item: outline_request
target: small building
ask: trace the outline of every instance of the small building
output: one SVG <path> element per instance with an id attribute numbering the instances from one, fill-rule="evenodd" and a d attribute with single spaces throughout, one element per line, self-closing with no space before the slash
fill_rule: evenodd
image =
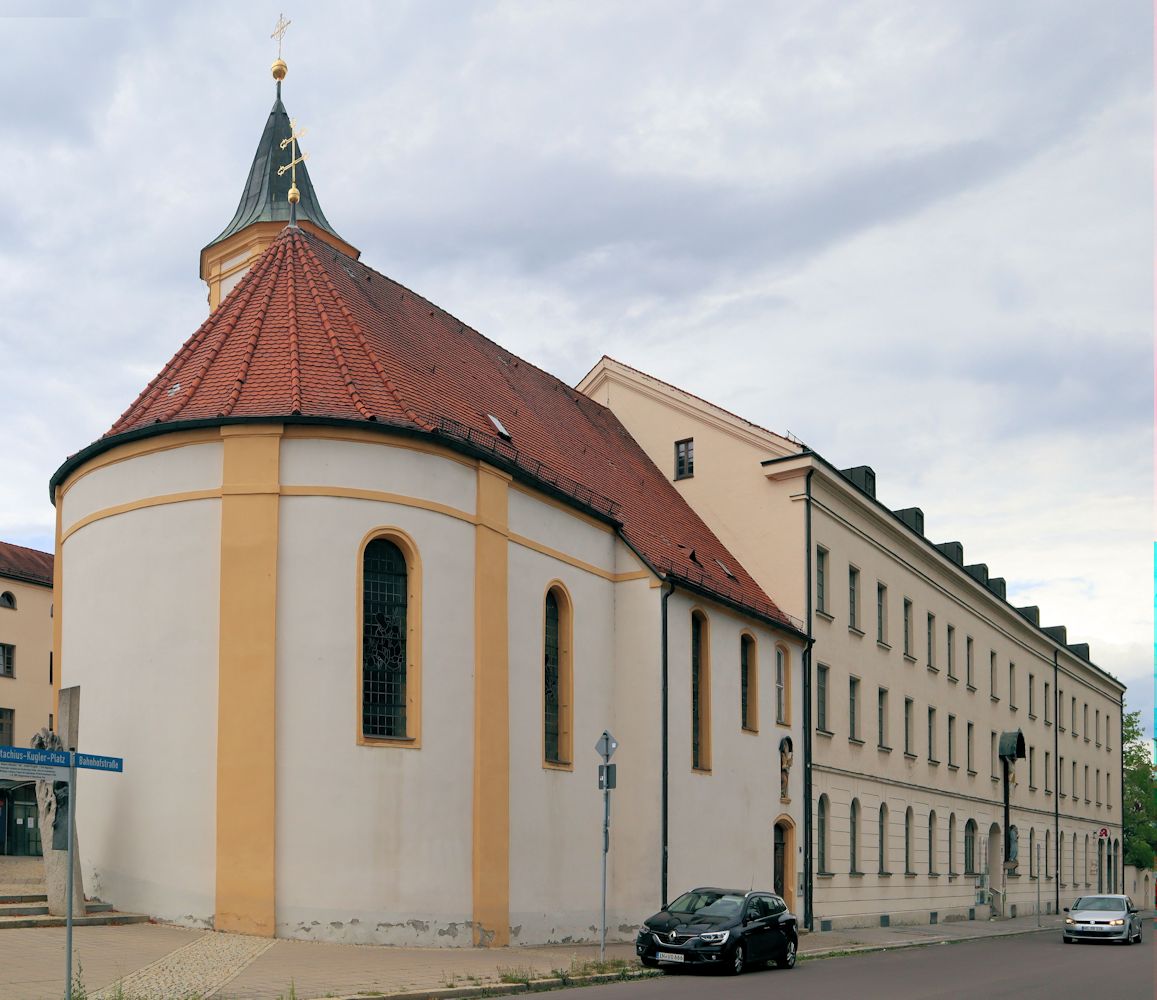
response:
<path id="1" fill-rule="evenodd" d="M 29 746 L 32 735 L 45 726 L 53 726 L 53 555 L 6 542 L 0 542 L 0 745 Z M 0 855 L 37 855 L 42 852 L 33 782 L 0 779 Z"/>

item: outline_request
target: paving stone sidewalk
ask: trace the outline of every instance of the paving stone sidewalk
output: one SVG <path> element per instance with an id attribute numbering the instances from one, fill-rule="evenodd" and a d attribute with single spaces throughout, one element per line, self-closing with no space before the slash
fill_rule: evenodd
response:
<path id="1" fill-rule="evenodd" d="M 190 997 L 220 1000 L 277 1000 L 293 991 L 300 1000 L 327 997 L 359 997 L 405 993 L 418 996 L 475 985 L 498 986 L 503 975 L 549 977 L 554 969 L 568 970 L 598 958 L 597 945 L 496 949 L 378 947 L 260 939 L 159 925 L 76 928 L 76 957 L 89 997 L 107 1000 L 121 983 L 126 999 L 173 1000 Z M 886 928 L 861 928 L 804 935 L 799 950 L 804 958 L 873 949 L 911 947 L 1038 931 L 1034 916 L 1002 921 L 964 921 L 933 925 L 903 925 Z M 0 933 L 0 995 L 7 1000 L 59 1000 L 63 996 L 64 934 L 63 928 L 24 928 Z M 633 947 L 628 944 L 608 945 L 608 957 L 634 960 Z M 1041 916 L 1042 929 L 1057 933 L 1061 917 Z"/>

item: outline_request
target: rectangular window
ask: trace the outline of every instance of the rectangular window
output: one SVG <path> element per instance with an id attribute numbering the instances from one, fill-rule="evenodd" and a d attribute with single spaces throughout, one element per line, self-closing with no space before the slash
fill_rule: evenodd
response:
<path id="1" fill-rule="evenodd" d="M 1034 790 L 1036 786 L 1035 773 L 1035 747 L 1030 747 L 1028 756 L 1029 782 L 1030 790 Z"/>
<path id="2" fill-rule="evenodd" d="M 912 615 L 913 607 L 912 603 L 909 599 L 905 598 L 903 604 L 903 637 L 904 655 L 911 656 L 912 642 Z"/>
<path id="3" fill-rule="evenodd" d="M 1071 796 L 1076 800 L 1079 796 L 1077 762 L 1073 761 L 1071 764 Z"/>
<path id="4" fill-rule="evenodd" d="M 974 646 L 972 636 L 966 637 L 966 682 L 969 687 L 974 687 L 974 661 L 973 652 Z"/>
<path id="5" fill-rule="evenodd" d="M 1064 776 L 1065 774 L 1065 760 L 1063 756 L 1059 756 L 1058 761 L 1059 765 L 1058 770 L 1058 793 L 1061 797 L 1065 796 Z"/>
<path id="6" fill-rule="evenodd" d="M 927 616 L 927 664 L 929 668 L 935 668 L 936 661 L 935 654 L 935 617 L 931 612 Z"/>
<path id="7" fill-rule="evenodd" d="M 906 697 L 904 707 L 904 745 L 905 753 L 914 756 L 912 747 L 913 745 L 914 703 L 912 699 Z"/>
<path id="8" fill-rule="evenodd" d="M 1085 742 L 1089 742 L 1090 736 L 1089 738 L 1088 713 L 1088 706 L 1085 702 L 1083 706 L 1082 731 L 1084 736 Z"/>
<path id="9" fill-rule="evenodd" d="M 877 588 L 877 642 L 887 644 L 887 588 L 883 583 L 878 583 Z"/>
<path id="10" fill-rule="evenodd" d="M 936 753 L 937 749 L 935 732 L 936 716 L 936 708 L 928 707 L 928 760 L 934 762 L 938 760 Z"/>
<path id="11" fill-rule="evenodd" d="M 1084 799 L 1086 803 L 1091 802 L 1089 783 L 1089 765 L 1084 765 Z"/>
<path id="12" fill-rule="evenodd" d="M 849 628 L 859 630 L 858 598 L 859 596 L 859 570 L 854 567 L 849 567 L 848 579 L 849 595 Z"/>
<path id="13" fill-rule="evenodd" d="M 706 621 L 700 612 L 692 613 L 691 626 L 691 651 L 692 767 L 697 770 L 710 770 L 710 668 Z"/>
<path id="14" fill-rule="evenodd" d="M 1044 754 L 1044 784 L 1046 793 L 1051 791 L 1051 754 L 1047 750 Z"/>
<path id="15" fill-rule="evenodd" d="M 827 696 L 829 669 L 826 665 L 820 664 L 817 669 L 817 700 L 816 709 L 817 727 L 820 731 L 829 732 L 827 714 Z"/>
<path id="16" fill-rule="evenodd" d="M 849 737 L 854 740 L 860 740 L 859 728 L 858 709 L 860 683 L 859 679 L 854 677 L 849 679 Z"/>
<path id="17" fill-rule="evenodd" d="M 1097 806 L 1101 806 L 1101 796 L 1100 769 L 1098 768 L 1095 773 L 1095 784 L 1094 788 L 1095 792 L 1095 802 Z"/>
<path id="18" fill-rule="evenodd" d="M 1071 728 L 1074 738 L 1077 734 L 1077 722 L 1076 699 L 1075 696 L 1071 698 Z"/>
<path id="19" fill-rule="evenodd" d="M 1010 661 L 1009 666 L 1009 705 L 1012 710 L 1016 710 L 1016 670 L 1015 663 Z"/>
<path id="20" fill-rule="evenodd" d="M 972 722 L 968 722 L 966 736 L 967 740 L 966 751 L 966 762 L 967 770 L 971 773 L 975 773 L 974 758 L 974 727 Z"/>
<path id="21" fill-rule="evenodd" d="M 826 613 L 827 606 L 826 593 L 826 587 L 828 556 L 828 551 L 821 547 L 817 547 L 816 567 L 817 571 L 817 587 L 816 596 L 817 610 L 821 613 Z"/>
<path id="22" fill-rule="evenodd" d="M 776 656 L 776 689 L 777 723 L 788 724 L 788 690 L 787 665 L 784 651 L 777 647 L 775 652 Z"/>
<path id="23" fill-rule="evenodd" d="M 997 655 L 995 651 L 990 651 L 990 697 L 998 701 L 997 686 Z"/>
<path id="24" fill-rule="evenodd" d="M 1050 684 L 1045 681 L 1043 698 L 1044 708 L 1044 718 L 1046 725 L 1051 724 L 1052 715 L 1051 694 Z"/>
<path id="25" fill-rule="evenodd" d="M 956 766 L 956 718 L 953 714 L 948 716 L 948 762 L 950 766 Z"/>
<path id="26" fill-rule="evenodd" d="M 753 732 L 758 730 L 757 712 L 758 704 L 756 661 L 754 651 L 754 641 L 749 635 L 743 634 L 740 639 L 741 707 L 741 728 Z"/>
<path id="27" fill-rule="evenodd" d="M 0 708 L 0 745 L 6 746 L 10 746 L 14 745 L 14 710 L 10 709 Z"/>
<path id="28" fill-rule="evenodd" d="M 878 688 L 878 708 L 877 712 L 878 732 L 878 746 L 885 748 L 889 746 L 888 739 L 888 728 L 887 724 L 888 718 L 888 693 L 886 688 Z"/>
<path id="29" fill-rule="evenodd" d="M 1063 704 L 1064 700 L 1063 689 L 1058 688 L 1057 695 L 1057 726 L 1059 732 L 1065 732 Z"/>
<path id="30" fill-rule="evenodd" d="M 1111 741 L 1111 717 L 1106 713 L 1105 726 L 1105 745 L 1108 750 L 1112 750 Z"/>
<path id="31" fill-rule="evenodd" d="M 1095 727 L 1094 731 L 1095 735 L 1095 742 L 1098 747 L 1101 745 L 1100 720 L 1100 713 L 1098 709 L 1095 713 Z"/>
<path id="32" fill-rule="evenodd" d="M 1028 677 L 1028 714 L 1035 719 L 1035 677 L 1031 672 Z"/>
<path id="33" fill-rule="evenodd" d="M 990 776 L 995 779 L 999 777 L 998 764 L 998 738 L 996 732 L 991 732 L 990 737 L 991 741 L 990 746 Z"/>
<path id="34" fill-rule="evenodd" d="M 49 684 L 54 685 L 54 665 L 53 652 L 49 651 Z"/>
<path id="35" fill-rule="evenodd" d="M 675 480 L 693 477 L 694 473 L 694 446 L 692 437 L 675 442 Z"/>
<path id="36" fill-rule="evenodd" d="M 0 676 L 10 677 L 14 676 L 14 657 L 15 647 L 10 644 L 0 644 Z"/>
<path id="37" fill-rule="evenodd" d="M 955 678 L 955 657 L 954 653 L 955 641 L 955 629 L 953 625 L 948 625 L 946 630 L 947 634 L 947 645 L 946 658 L 947 670 L 949 678 Z"/>
<path id="38" fill-rule="evenodd" d="M 1105 797 L 1106 807 L 1111 809 L 1112 805 L 1111 800 L 1112 796 L 1111 795 L 1112 784 L 1111 777 L 1111 771 L 1106 771 L 1106 784 Z"/>

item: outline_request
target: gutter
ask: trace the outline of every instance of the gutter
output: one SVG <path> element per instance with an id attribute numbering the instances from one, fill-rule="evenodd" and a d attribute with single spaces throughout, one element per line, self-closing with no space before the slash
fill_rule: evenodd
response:
<path id="1" fill-rule="evenodd" d="M 669 704 L 668 633 L 668 601 L 675 589 L 675 583 L 668 579 L 665 583 L 661 599 L 661 877 L 660 910 L 665 909 L 668 899 L 669 806 Z"/>
<path id="2" fill-rule="evenodd" d="M 812 506 L 811 483 L 814 470 L 809 468 L 805 481 L 805 583 L 807 594 L 807 640 L 803 656 L 804 811 L 803 850 L 803 863 L 805 880 L 804 925 L 809 931 L 814 930 L 813 895 L 814 887 L 812 849 L 812 727 L 811 714 L 812 703 L 811 688 L 812 679 L 813 615 L 812 546 Z"/>
<path id="3" fill-rule="evenodd" d="M 1059 672 L 1059 650 L 1054 647 L 1053 666 L 1054 671 L 1053 678 L 1052 696 L 1054 702 L 1052 715 L 1053 719 L 1054 750 L 1053 754 L 1054 842 L 1054 852 L 1056 860 L 1056 871 L 1054 880 L 1054 893 L 1055 897 L 1054 914 L 1060 914 L 1060 883 L 1062 879 L 1061 864 L 1061 836 L 1059 820 L 1060 775 L 1059 746 L 1058 684 Z"/>

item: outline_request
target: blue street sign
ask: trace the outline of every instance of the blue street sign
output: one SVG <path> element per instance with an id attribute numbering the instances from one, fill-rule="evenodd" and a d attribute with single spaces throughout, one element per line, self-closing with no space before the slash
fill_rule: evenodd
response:
<path id="1" fill-rule="evenodd" d="M 119 773 L 123 772 L 123 758 L 80 753 L 76 753 L 76 767 Z"/>
<path id="2" fill-rule="evenodd" d="M 63 751 L 24 748 L 7 746 L 0 746 L 0 777 L 16 780 L 68 781 L 68 753 Z"/>

